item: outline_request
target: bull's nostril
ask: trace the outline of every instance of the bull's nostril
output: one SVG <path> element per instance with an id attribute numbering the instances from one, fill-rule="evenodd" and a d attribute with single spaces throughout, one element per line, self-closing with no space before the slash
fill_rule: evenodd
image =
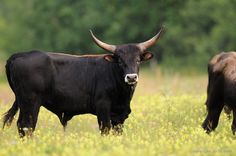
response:
<path id="1" fill-rule="evenodd" d="M 134 75 L 130 75 L 132 76 L 128 76 L 126 77 L 130 80 L 136 79 L 138 77 Z"/>
<path id="2" fill-rule="evenodd" d="M 132 84 L 136 83 L 138 80 L 138 75 L 136 74 L 127 74 L 125 77 L 125 82 Z"/>

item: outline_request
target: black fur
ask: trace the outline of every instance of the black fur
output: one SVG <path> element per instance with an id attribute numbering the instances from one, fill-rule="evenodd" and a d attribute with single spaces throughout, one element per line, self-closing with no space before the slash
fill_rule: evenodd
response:
<path id="1" fill-rule="evenodd" d="M 36 126 L 39 110 L 42 105 L 44 107 L 57 115 L 64 128 L 66 127 L 68 121 L 75 115 L 89 113 L 97 116 L 99 127 L 102 134 L 107 134 L 111 127 L 120 132 L 123 130 L 116 128 L 118 127 L 122 128 L 123 123 L 131 112 L 130 104 L 136 85 L 129 85 L 124 80 L 125 73 L 139 73 L 139 65 L 138 61 L 144 61 L 139 48 L 134 45 L 124 45 L 118 47 L 116 52 L 110 56 L 114 62 L 110 62 L 104 59 L 105 55 L 94 55 L 78 56 L 36 51 L 14 54 L 8 60 L 6 66 L 6 72 L 9 84 L 15 94 L 16 99 L 10 110 L 5 114 L 3 126 L 12 122 L 14 116 L 19 108 L 20 109 L 19 116 L 17 123 L 18 129 L 20 136 L 24 136 L 29 133 L 26 130 L 33 132 Z"/>

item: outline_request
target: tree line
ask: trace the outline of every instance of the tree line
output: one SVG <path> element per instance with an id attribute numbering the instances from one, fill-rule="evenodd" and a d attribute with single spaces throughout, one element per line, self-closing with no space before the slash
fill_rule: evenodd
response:
<path id="1" fill-rule="evenodd" d="M 158 46 L 154 46 L 151 50 L 155 53 L 155 58 L 160 62 L 171 65 L 187 65 L 185 64 L 200 66 L 206 63 L 212 55 L 221 51 L 226 51 L 235 50 L 236 33 L 235 29 L 236 23 L 236 13 L 234 9 L 236 5 L 236 0 L 164 0 L 88 0 L 58 0 L 54 1 L 50 0 L 0 0 L 0 48 L 1 56 L 8 56 L 13 53 L 21 51 L 27 51 L 33 49 L 38 49 L 46 51 L 54 51 L 65 52 L 74 54 L 105 53 L 92 42 L 89 32 L 91 28 L 96 36 L 105 42 L 112 44 L 119 44 L 131 42 L 141 42 L 148 39 L 157 33 L 161 25 L 165 25 L 166 31 L 158 43 Z"/>

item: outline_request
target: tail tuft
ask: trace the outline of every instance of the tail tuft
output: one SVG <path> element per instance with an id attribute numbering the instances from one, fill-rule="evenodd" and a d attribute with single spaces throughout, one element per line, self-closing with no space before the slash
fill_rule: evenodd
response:
<path id="1" fill-rule="evenodd" d="M 13 106 L 4 114 L 3 121 L 3 130 L 5 126 L 5 125 L 10 126 L 14 118 L 14 117 L 18 110 L 18 107 L 16 102 L 14 102 Z"/>

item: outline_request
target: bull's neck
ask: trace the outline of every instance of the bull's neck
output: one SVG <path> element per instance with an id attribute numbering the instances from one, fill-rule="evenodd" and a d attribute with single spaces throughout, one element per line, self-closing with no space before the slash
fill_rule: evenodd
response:
<path id="1" fill-rule="evenodd" d="M 137 84 L 133 85 L 130 85 L 126 83 L 124 79 L 124 75 L 122 71 L 118 65 L 114 63 L 112 65 L 112 73 L 115 78 L 115 82 L 119 88 L 120 88 L 125 95 L 129 96 L 130 99 L 132 99 L 133 94 L 135 90 Z"/>

